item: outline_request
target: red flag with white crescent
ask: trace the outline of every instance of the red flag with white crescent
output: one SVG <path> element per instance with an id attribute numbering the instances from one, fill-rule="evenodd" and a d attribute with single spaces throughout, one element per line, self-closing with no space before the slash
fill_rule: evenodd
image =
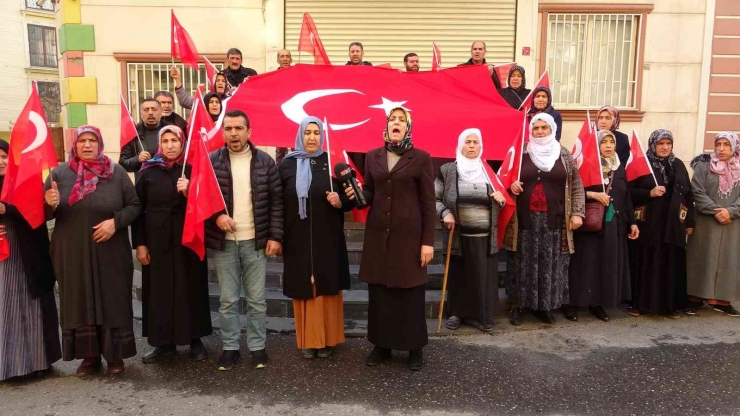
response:
<path id="1" fill-rule="evenodd" d="M 499 248 L 502 246 L 506 228 L 516 210 L 516 206 L 514 201 L 501 181 L 499 177 L 495 174 L 490 166 L 487 162 L 483 161 L 484 170 L 489 183 L 494 190 L 502 193 L 506 200 L 505 205 L 500 210 L 498 216 L 498 236 L 497 234 Z"/>
<path id="2" fill-rule="evenodd" d="M 393 108 L 401 106 L 409 111 L 413 120 L 413 145 L 428 152 L 434 157 L 454 157 L 459 132 L 471 127 L 477 127 L 485 137 L 498 138 L 484 148 L 483 159 L 500 161 L 506 154 L 510 144 L 521 132 L 522 114 L 511 108 L 496 91 L 485 66 L 466 66 L 450 68 L 440 71 L 423 71 L 410 76 L 399 71 L 382 69 L 369 66 L 297 65 L 292 67 L 251 77 L 248 82 L 241 84 L 235 93 L 224 102 L 224 112 L 239 109 L 249 115 L 253 142 L 258 145 L 290 148 L 294 146 L 295 128 L 308 115 L 330 120 L 331 137 L 340 140 L 347 152 L 365 152 L 383 145 L 382 133 L 385 129 L 387 113 Z"/>
<path id="3" fill-rule="evenodd" d="M 304 13 L 297 50 L 309 53 L 314 57 L 314 65 L 331 65 L 331 63 L 318 33 L 315 23 L 309 13 Z"/>
<path id="4" fill-rule="evenodd" d="M 508 79 L 509 71 L 518 64 L 515 62 L 502 64 L 494 66 L 494 69 L 500 81 L 500 85 L 504 88 L 508 87 Z"/>
<path id="5" fill-rule="evenodd" d="M 193 110 L 190 114 L 188 121 L 188 138 L 197 134 L 205 134 L 204 141 L 207 149 L 210 152 L 224 146 L 224 142 L 222 138 L 220 126 L 217 126 L 211 117 L 207 109 L 207 103 L 205 103 L 201 90 L 197 89 L 194 97 L 193 106 Z"/>
<path id="6" fill-rule="evenodd" d="M 441 62 L 441 54 L 439 48 L 435 42 L 433 42 L 433 52 L 432 65 L 431 70 L 434 71 L 438 71 L 442 69 Z"/>
<path id="7" fill-rule="evenodd" d="M 136 129 L 136 125 L 133 120 L 125 101 L 122 95 L 120 95 L 120 149 L 121 149 L 134 139 L 138 138 L 138 133 Z"/>
<path id="8" fill-rule="evenodd" d="M 600 152 L 595 129 L 591 124 L 590 115 L 587 111 L 587 117 L 571 152 L 580 174 L 584 187 L 599 185 L 603 184 Z"/>
<path id="9" fill-rule="evenodd" d="M 194 43 L 185 29 L 180 24 L 175 15 L 173 10 L 171 10 L 171 54 L 172 58 L 179 58 L 182 63 L 196 70 L 199 70 L 198 60 L 199 62 L 199 55 Z"/>
<path id="10" fill-rule="evenodd" d="M 209 61 L 207 57 L 203 56 L 207 76 L 207 80 L 209 91 L 215 92 L 215 84 L 216 76 L 219 72 L 217 68 Z"/>
<path id="11" fill-rule="evenodd" d="M 545 71 L 541 76 L 535 86 L 528 95 L 522 102 L 519 108 L 520 110 L 524 109 L 525 113 L 531 108 L 531 103 L 533 96 L 535 90 L 540 87 L 545 87 L 550 88 L 550 84 L 548 72 L 546 69 Z"/>
<path id="12" fill-rule="evenodd" d="M 522 123 L 520 132 L 517 134 L 507 151 L 498 172 L 498 177 L 505 189 L 509 189 L 512 183 L 519 180 L 521 170 L 522 156 L 525 139 L 528 135 L 527 120 L 526 113 L 522 118 Z"/>
<path id="13" fill-rule="evenodd" d="M 652 168 L 646 157 L 646 155 L 636 131 L 633 128 L 632 140 L 630 148 L 630 155 L 625 167 L 626 178 L 628 182 L 639 178 L 640 177 L 648 175 L 654 175 Z"/>
<path id="14" fill-rule="evenodd" d="M 37 90 L 35 81 L 32 85 L 32 92 L 30 97 L 15 123 L 11 132 L 8 164 L 0 200 L 4 202 L 15 206 L 32 228 L 36 228 L 45 223 L 44 202 L 42 172 L 58 165 L 54 147 Z"/>

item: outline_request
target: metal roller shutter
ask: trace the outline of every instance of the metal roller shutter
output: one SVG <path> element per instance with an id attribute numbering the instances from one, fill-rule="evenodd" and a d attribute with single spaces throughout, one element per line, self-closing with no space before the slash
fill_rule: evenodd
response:
<path id="1" fill-rule="evenodd" d="M 365 52 L 364 59 L 376 65 L 387 62 L 395 68 L 403 68 L 403 55 L 412 52 L 419 54 L 421 70 L 427 70 L 431 68 L 432 42 L 436 42 L 440 49 L 443 67 L 450 67 L 469 60 L 471 42 L 482 39 L 487 45 L 487 61 L 493 63 L 511 62 L 514 57 L 516 10 L 516 0 L 405 0 L 401 1 L 357 0 L 285 0 L 285 47 L 293 52 L 294 62 L 298 62 L 297 45 L 304 11 L 311 14 L 332 64 L 344 64 L 348 59 L 348 44 L 356 40 L 363 43 Z M 312 58 L 303 53 L 300 62 L 312 63 Z"/>

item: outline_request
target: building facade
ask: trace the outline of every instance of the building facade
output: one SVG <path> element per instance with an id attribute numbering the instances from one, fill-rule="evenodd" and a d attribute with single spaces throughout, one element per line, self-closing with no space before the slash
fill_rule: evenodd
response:
<path id="1" fill-rule="evenodd" d="M 54 3 L 50 0 L 0 0 L 0 15 L 2 19 L 0 26 L 0 98 L 0 138 L 8 140 L 13 124 L 24 106 L 30 93 L 32 83 L 36 81 L 47 120 L 52 128 L 52 134 L 61 134 L 60 117 L 61 107 L 58 65 L 57 38 Z"/>
<path id="2" fill-rule="evenodd" d="M 422 71 L 431 67 L 432 40 L 439 45 L 443 68 L 467 61 L 471 42 L 485 40 L 489 63 L 517 62 L 526 69 L 528 86 L 532 86 L 547 68 L 554 94 L 554 105 L 564 116 L 563 144 L 571 145 L 587 112 L 608 103 L 622 108 L 623 131 L 636 130 L 643 141 L 657 128 L 671 129 L 676 135 L 675 154 L 686 161 L 711 145 L 713 134 L 720 130 L 740 130 L 740 2 L 733 0 L 617 0 L 606 2 L 575 0 L 411 0 L 393 3 L 366 0 L 213 0 L 207 3 L 195 0 L 59 0 L 56 9 L 61 81 L 62 121 L 67 131 L 86 123 L 100 126 L 112 157 L 117 157 L 119 120 L 119 93 L 127 99 L 136 118 L 138 100 L 160 89 L 175 89 L 169 76 L 170 8 L 174 9 L 181 24 L 187 29 L 201 53 L 215 63 L 224 61 L 227 48 L 237 47 L 244 53 L 244 64 L 262 73 L 277 68 L 276 53 L 284 47 L 292 51 L 294 62 L 311 62 L 296 51 L 303 11 L 311 13 L 333 64 L 345 64 L 349 42 L 360 41 L 365 45 L 365 60 L 402 67 L 402 56 L 410 51 L 420 55 Z M 205 71 L 184 70 L 185 86 L 191 90 L 204 81 Z"/>

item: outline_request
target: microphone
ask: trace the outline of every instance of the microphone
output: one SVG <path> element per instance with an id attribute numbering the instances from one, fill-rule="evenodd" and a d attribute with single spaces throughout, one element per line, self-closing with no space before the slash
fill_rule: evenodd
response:
<path id="1" fill-rule="evenodd" d="M 367 204 L 365 197 L 357 183 L 355 170 L 345 163 L 337 163 L 334 168 L 334 172 L 337 179 L 348 187 L 352 187 L 355 195 L 354 200 L 358 209 L 366 208 Z"/>

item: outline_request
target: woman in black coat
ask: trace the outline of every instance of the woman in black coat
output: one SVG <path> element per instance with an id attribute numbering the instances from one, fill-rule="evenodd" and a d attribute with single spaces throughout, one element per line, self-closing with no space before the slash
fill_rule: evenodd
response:
<path id="1" fill-rule="evenodd" d="M 614 134 L 608 130 L 600 130 L 597 135 L 599 144 L 602 170 L 602 183 L 585 188 L 587 201 L 599 203 L 604 206 L 604 214 L 601 231 L 579 231 L 574 233 L 575 252 L 571 257 L 569 268 L 569 306 L 564 307 L 564 314 L 567 320 L 577 321 L 577 307 L 589 307 L 589 311 L 599 319 L 607 322 L 610 318 L 604 308 L 615 308 L 621 303 L 630 299 L 630 284 L 628 250 L 628 239 L 634 240 L 640 235 L 633 216 L 633 208 L 627 184 L 625 171 L 616 153 L 617 143 Z"/>
<path id="2" fill-rule="evenodd" d="M 538 87 L 533 91 L 531 101 L 529 104 L 530 108 L 527 116 L 529 122 L 536 114 L 543 113 L 547 113 L 553 118 L 557 127 L 556 137 L 555 137 L 558 142 L 560 141 L 562 132 L 562 117 L 560 113 L 556 111 L 552 105 L 552 95 L 551 90 L 547 87 L 541 86 L 543 87 Z"/>
<path id="3" fill-rule="evenodd" d="M 307 117 L 302 121 L 297 134 L 294 151 L 287 155 L 278 167 L 283 191 L 284 214 L 283 256 L 284 260 L 283 291 L 286 296 L 292 298 L 295 317 L 297 345 L 303 357 L 309 359 L 316 357 L 325 358 L 330 356 L 334 346 L 345 341 L 342 291 L 350 288 L 350 277 L 346 244 L 343 232 L 344 212 L 352 209 L 353 205 L 343 192 L 339 195 L 340 183 L 332 178 L 327 154 L 323 149 L 325 135 L 321 121 L 314 117 Z"/>
<path id="4" fill-rule="evenodd" d="M 519 110 L 522 105 L 532 90 L 526 89 L 526 82 L 525 71 L 523 67 L 517 65 L 511 68 L 508 75 L 507 86 L 508 87 L 499 89 L 498 91 L 504 100 L 515 110 Z"/>
<path id="5" fill-rule="evenodd" d="M 10 252 L 8 256 L 0 259 L 0 380 L 23 376 L 49 369 L 53 363 L 61 358 L 58 317 L 54 292 L 55 278 L 49 252 L 49 237 L 45 221 L 33 229 L 14 205 L 0 202 L 0 245 Z M 2 189 L 8 164 L 9 146 L 6 141 L 0 139 L 0 192 Z"/>
<path id="6" fill-rule="evenodd" d="M 596 122 L 598 130 L 607 130 L 612 132 L 616 140 L 616 151 L 622 166 L 626 166 L 630 155 L 630 145 L 628 136 L 625 133 L 618 131 L 621 119 L 620 116 L 620 112 L 617 108 L 610 105 L 605 105 L 597 112 L 597 120 Z"/>
<path id="7" fill-rule="evenodd" d="M 142 166 L 136 185 L 136 191 L 142 206 L 142 211 L 132 226 L 132 240 L 136 250 L 136 257 L 142 265 L 143 301 L 143 325 L 142 334 L 154 348 L 141 359 L 145 363 L 155 362 L 157 358 L 176 353 L 176 345 L 190 345 L 190 357 L 196 361 L 204 360 L 207 352 L 199 339 L 212 333 L 208 294 L 207 263 L 199 259 L 198 255 L 181 244 L 187 201 L 188 178 L 191 170 L 183 161 L 185 140 L 182 130 L 175 126 L 167 126 L 159 131 L 159 152 Z M 185 168 L 185 177 L 181 176 Z"/>

